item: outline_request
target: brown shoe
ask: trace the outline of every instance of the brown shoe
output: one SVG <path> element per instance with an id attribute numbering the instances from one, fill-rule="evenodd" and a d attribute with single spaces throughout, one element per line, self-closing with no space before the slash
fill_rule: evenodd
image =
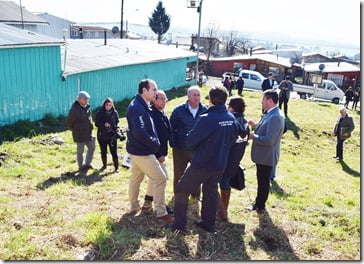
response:
<path id="1" fill-rule="evenodd" d="M 167 224 L 171 224 L 174 223 L 174 217 L 170 215 L 166 214 L 168 215 L 160 216 L 162 217 L 157 217 L 158 220 L 161 220 L 167 223 Z"/>

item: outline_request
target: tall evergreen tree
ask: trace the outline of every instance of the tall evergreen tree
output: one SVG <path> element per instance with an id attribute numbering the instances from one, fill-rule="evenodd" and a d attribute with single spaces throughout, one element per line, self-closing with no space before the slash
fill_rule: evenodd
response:
<path id="1" fill-rule="evenodd" d="M 165 8 L 163 6 L 161 1 L 159 1 L 156 8 L 149 19 L 149 25 L 153 32 L 158 35 L 158 43 L 160 43 L 162 36 L 169 30 L 171 17 L 170 16 L 166 14 Z"/>

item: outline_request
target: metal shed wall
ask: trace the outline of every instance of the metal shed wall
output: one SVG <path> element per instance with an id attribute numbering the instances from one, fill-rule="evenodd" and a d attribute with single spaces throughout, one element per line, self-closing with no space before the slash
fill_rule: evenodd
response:
<path id="1" fill-rule="evenodd" d="M 188 57 L 141 64 L 123 66 L 81 73 L 67 76 L 64 81 L 61 77 L 61 62 L 59 45 L 42 47 L 4 48 L 0 49 L 0 126 L 10 124 L 20 120 L 28 119 L 32 121 L 43 119 L 45 114 L 50 113 L 56 116 L 61 115 L 68 115 L 68 111 L 80 90 L 86 90 L 91 94 L 90 104 L 93 109 L 99 106 L 106 97 L 110 97 L 117 101 L 133 97 L 137 92 L 139 81 L 145 78 L 150 78 L 156 81 L 160 89 L 168 90 L 174 87 L 180 87 L 186 85 L 191 85 L 195 82 L 186 82 L 186 65 L 196 57 Z"/>
<path id="2" fill-rule="evenodd" d="M 37 120 L 42 118 L 45 113 L 60 113 L 59 102 L 59 98 L 62 98 L 60 93 L 61 91 L 61 70 L 59 46 L 48 46 L 44 47 L 8 48 L 0 49 L 0 125 L 3 125 L 15 122 L 21 119 Z"/>

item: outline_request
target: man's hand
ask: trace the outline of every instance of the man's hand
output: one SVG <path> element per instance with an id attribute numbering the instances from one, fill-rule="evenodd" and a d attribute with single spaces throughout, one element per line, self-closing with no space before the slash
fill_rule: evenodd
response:
<path id="1" fill-rule="evenodd" d="M 165 161 L 165 156 L 162 156 L 158 158 L 158 160 L 160 163 L 164 163 Z"/>
<path id="2" fill-rule="evenodd" d="M 248 123 L 249 126 L 253 127 L 257 124 L 252 120 L 249 120 Z"/>

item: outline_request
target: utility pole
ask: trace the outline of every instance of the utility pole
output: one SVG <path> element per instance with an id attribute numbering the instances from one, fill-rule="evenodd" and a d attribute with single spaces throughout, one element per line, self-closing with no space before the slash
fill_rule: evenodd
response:
<path id="1" fill-rule="evenodd" d="M 121 0 L 121 13 L 120 28 L 120 37 L 122 40 L 123 36 L 123 14 L 124 4 L 124 0 Z"/>
<path id="2" fill-rule="evenodd" d="M 199 21 L 198 28 L 197 45 L 197 53 L 196 70 L 196 76 L 195 74 L 196 79 L 196 83 L 198 82 L 199 78 L 199 60 L 200 42 L 200 35 L 201 21 L 202 5 L 202 1 L 204 0 L 201 0 L 200 3 L 199 8 L 198 6 L 197 11 L 199 14 Z"/>
<path id="3" fill-rule="evenodd" d="M 24 31 L 24 26 L 23 13 L 23 9 L 21 0 L 20 1 L 20 6 L 21 18 L 22 28 Z"/>

